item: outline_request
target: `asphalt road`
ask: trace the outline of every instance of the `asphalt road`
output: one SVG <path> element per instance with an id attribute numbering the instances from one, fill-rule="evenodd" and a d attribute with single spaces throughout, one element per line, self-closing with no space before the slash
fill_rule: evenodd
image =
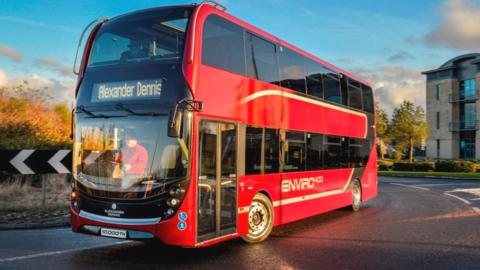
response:
<path id="1" fill-rule="evenodd" d="M 379 196 L 357 213 L 339 210 L 276 228 L 270 238 L 261 244 L 249 245 L 239 240 L 233 240 L 204 249 L 187 249 L 167 247 L 158 244 L 124 241 L 74 234 L 68 229 L 57 229 L 0 231 L 0 269 L 136 269 L 184 269 L 188 268 L 203 269 L 308 269 L 480 269 L 480 181 L 428 179 L 410 179 L 381 177 Z"/>

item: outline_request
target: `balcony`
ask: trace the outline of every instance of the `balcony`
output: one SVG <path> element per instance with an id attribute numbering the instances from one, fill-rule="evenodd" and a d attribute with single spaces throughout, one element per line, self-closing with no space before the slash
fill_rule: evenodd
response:
<path id="1" fill-rule="evenodd" d="M 457 93 L 449 94 L 449 103 L 465 102 L 474 101 L 478 100 L 480 96 L 480 92 L 478 89 L 471 93 L 467 94 L 463 91 L 461 91 Z"/>
<path id="2" fill-rule="evenodd" d="M 449 125 L 449 131 L 453 132 L 456 131 L 475 131 L 479 129 L 479 121 L 469 121 L 467 122 L 450 122 Z"/>

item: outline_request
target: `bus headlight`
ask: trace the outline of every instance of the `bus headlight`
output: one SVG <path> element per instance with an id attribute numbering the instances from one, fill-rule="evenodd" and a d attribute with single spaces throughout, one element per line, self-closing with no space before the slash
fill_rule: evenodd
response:
<path id="1" fill-rule="evenodd" d="M 171 207 L 175 207 L 178 206 L 179 202 L 179 200 L 175 198 L 169 198 L 171 199 L 167 200 L 167 205 Z"/>

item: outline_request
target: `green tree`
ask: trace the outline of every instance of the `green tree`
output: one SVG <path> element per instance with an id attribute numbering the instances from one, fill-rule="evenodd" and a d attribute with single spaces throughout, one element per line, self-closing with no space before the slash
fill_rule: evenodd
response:
<path id="1" fill-rule="evenodd" d="M 381 159 L 384 159 L 385 149 L 384 150 L 384 145 L 389 142 L 388 125 L 389 127 L 388 115 L 386 111 L 379 106 L 378 102 L 375 104 L 376 108 L 376 131 L 378 143 L 380 150 Z"/>
<path id="2" fill-rule="evenodd" d="M 413 154 L 414 146 L 419 145 L 428 135 L 428 125 L 425 118 L 425 114 L 423 108 L 419 106 L 415 107 L 413 103 L 405 100 L 400 106 L 394 110 L 392 120 L 390 127 L 390 133 L 395 144 L 395 148 L 403 153 L 408 147 L 409 153 L 409 161 L 413 163 Z"/>

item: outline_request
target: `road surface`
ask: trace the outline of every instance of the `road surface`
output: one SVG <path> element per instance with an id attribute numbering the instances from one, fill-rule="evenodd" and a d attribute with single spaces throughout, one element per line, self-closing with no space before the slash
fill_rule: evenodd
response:
<path id="1" fill-rule="evenodd" d="M 380 195 L 357 213 L 339 210 L 275 228 L 270 238 L 262 244 L 248 245 L 239 240 L 233 240 L 204 249 L 186 249 L 163 246 L 159 244 L 125 241 L 74 234 L 68 228 L 35 230 L 0 231 L 0 269 L 164 269 L 300 269 L 480 269 L 480 181 L 429 179 L 414 179 L 382 177 L 379 185 Z"/>

